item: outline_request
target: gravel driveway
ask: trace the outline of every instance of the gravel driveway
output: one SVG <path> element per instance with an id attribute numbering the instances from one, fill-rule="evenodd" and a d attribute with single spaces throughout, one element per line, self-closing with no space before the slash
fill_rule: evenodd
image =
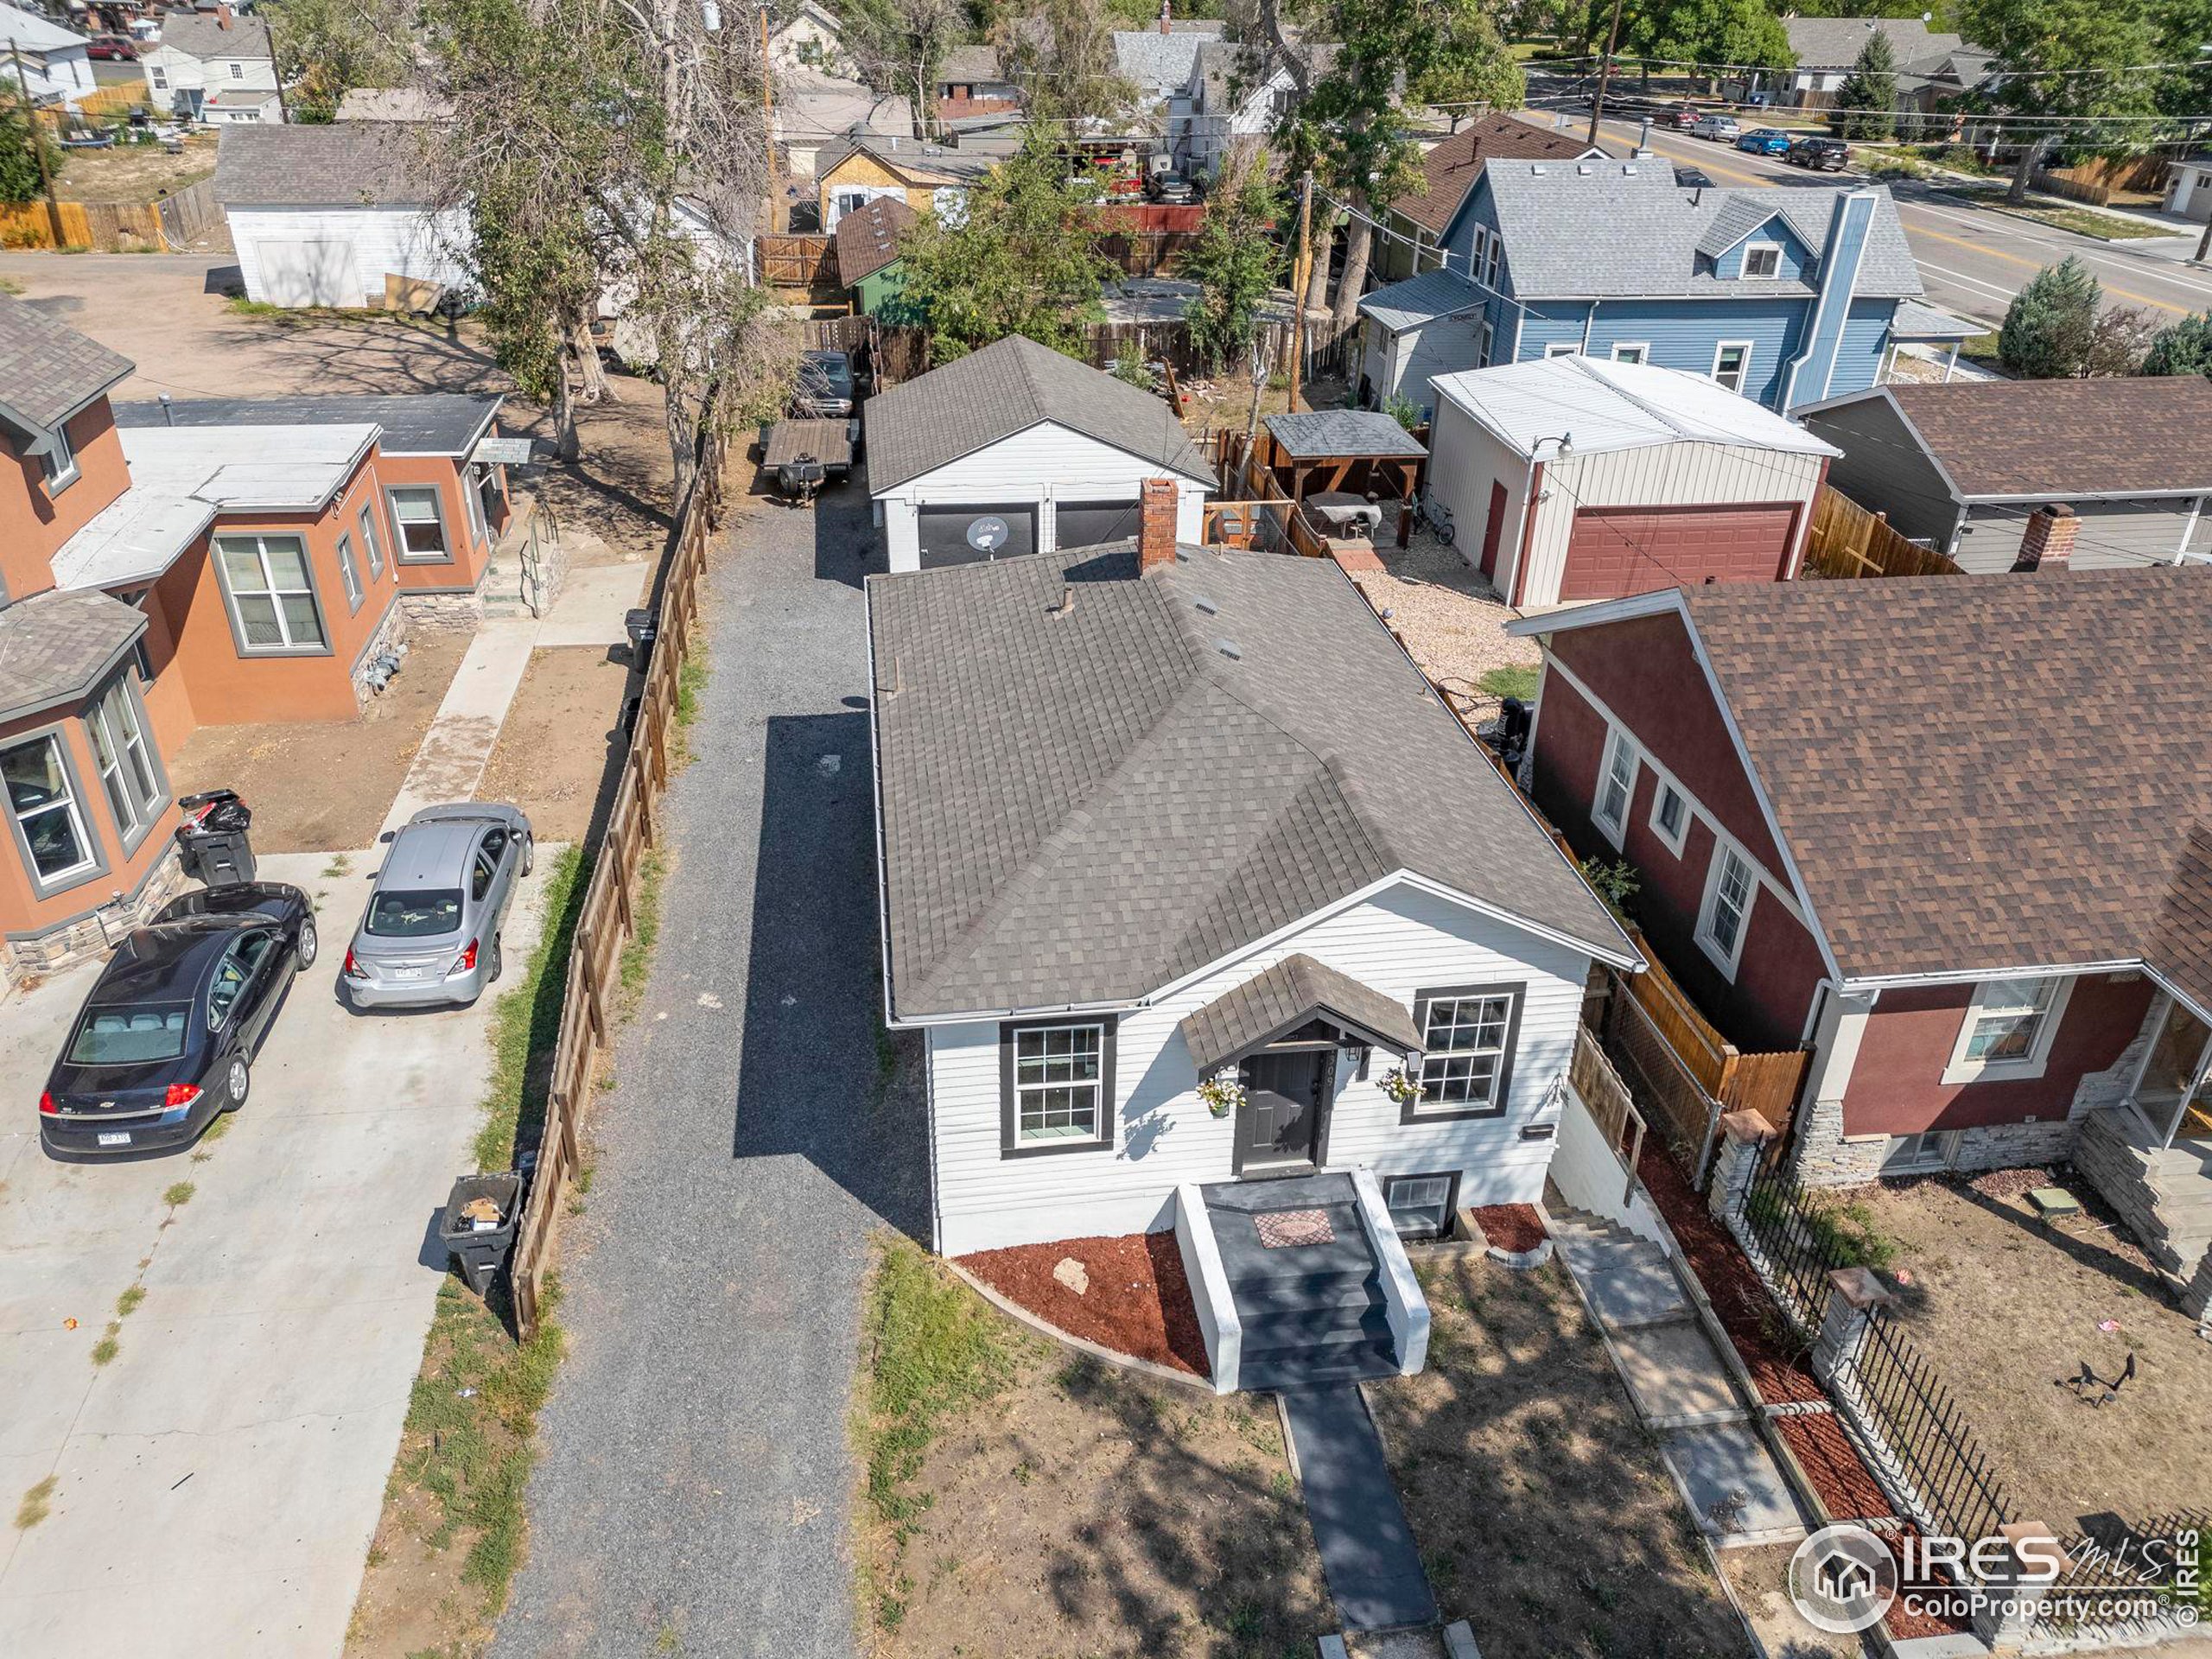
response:
<path id="1" fill-rule="evenodd" d="M 852 1478 L 844 1436 L 868 1232 L 885 1224 L 919 1232 L 926 1198 L 925 1140 L 918 1103 L 879 1101 L 875 889 L 861 573 L 875 543 L 858 480 L 831 491 L 817 513 L 734 500 L 714 556 L 706 620 L 711 675 L 692 734 L 696 759 L 663 807 L 673 853 L 652 979 L 618 1049 L 619 1088 L 598 1102 L 596 1175 L 564 1275 L 571 1350 L 541 1421 L 543 1458 L 530 1489 L 531 1552 L 493 1650 L 500 1656 L 690 1653 L 803 1659 L 855 1652 L 848 1541 Z"/>

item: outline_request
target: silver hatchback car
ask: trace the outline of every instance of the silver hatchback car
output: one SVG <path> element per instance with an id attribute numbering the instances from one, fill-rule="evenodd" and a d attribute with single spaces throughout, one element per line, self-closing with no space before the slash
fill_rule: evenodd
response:
<path id="1" fill-rule="evenodd" d="M 501 975 L 501 927 L 520 878 L 530 872 L 535 854 L 531 824 L 519 809 L 501 804 L 465 804 L 423 808 L 391 837 L 364 916 L 346 957 L 340 982 L 355 1008 L 469 1004 Z"/>

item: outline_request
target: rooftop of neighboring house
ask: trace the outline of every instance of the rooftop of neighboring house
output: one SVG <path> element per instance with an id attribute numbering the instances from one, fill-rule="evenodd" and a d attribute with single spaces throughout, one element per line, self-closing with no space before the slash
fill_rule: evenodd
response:
<path id="1" fill-rule="evenodd" d="M 918 220 L 918 215 L 900 199 L 883 196 L 841 216 L 835 233 L 838 279 L 847 286 L 855 285 L 895 262 L 900 257 L 900 242 L 906 231 Z"/>
<path id="2" fill-rule="evenodd" d="M 1476 116 L 1429 150 L 1421 162 L 1425 189 L 1408 192 L 1391 200 L 1390 208 L 1433 234 L 1440 235 L 1487 161 L 1498 157 L 1572 160 L 1594 152 L 1578 130 L 1541 127 L 1506 114 L 1492 112 Z"/>
<path id="3" fill-rule="evenodd" d="M 1520 299 L 1808 296 L 1814 285 L 1796 280 L 1725 280 L 1713 274 L 1714 257 L 1779 218 L 1816 263 L 1826 250 L 1831 222 L 1847 195 L 1860 190 L 1875 194 L 1874 216 L 1853 292 L 1866 297 L 1918 298 L 1924 289 L 1888 189 L 1879 185 L 1802 186 L 1734 189 L 1680 185 L 1666 163 L 1630 160 L 1579 162 L 1501 161 L 1487 165 L 1482 177 L 1504 241 L 1511 289 Z"/>
<path id="4" fill-rule="evenodd" d="M 318 514 L 339 494 L 378 438 L 379 429 L 372 422 L 332 424 L 278 424 L 124 428 L 119 434 L 132 480 L 129 487 L 67 540 L 52 560 L 56 586 L 69 589 L 105 588 L 156 578 L 187 550 L 221 512 Z"/>
<path id="5" fill-rule="evenodd" d="M 868 583 L 891 1000 L 899 1018 L 1126 1003 L 1404 871 L 1609 961 L 1635 960 L 1621 932 L 1344 574 L 1331 563 L 1187 544 L 1148 574 L 1128 543 L 871 578 Z"/>
<path id="6" fill-rule="evenodd" d="M 941 84 L 965 84 L 995 83 L 1001 79 L 997 49 L 988 42 L 973 42 L 952 48 L 943 58 L 937 79 Z"/>
<path id="7" fill-rule="evenodd" d="M 1514 632 L 1554 631 L 1614 616 L 1678 609 L 1690 623 L 1840 967 L 1853 978 L 2145 963 L 2212 1009 L 2212 757 L 2202 738 L 2212 726 L 2212 568 L 2202 564 L 2095 571 L 1704 586 L 1516 622 Z M 1879 712 L 1853 690 L 1881 687 Z"/>
<path id="8" fill-rule="evenodd" d="M 1258 93 L 1283 66 L 1280 55 L 1270 47 L 1214 38 L 1203 43 L 1193 67 L 1196 80 L 1202 85 L 1206 108 L 1217 114 L 1224 113 L 1232 104 Z M 1330 42 L 1301 48 L 1309 53 L 1315 73 L 1326 70 L 1338 48 Z M 1298 32 L 1293 29 L 1286 33 L 1295 42 Z"/>
<path id="9" fill-rule="evenodd" d="M 1703 443 L 1835 457 L 1842 452 L 1803 428 L 1703 377 L 1679 371 L 1570 355 L 1439 376 L 1433 382 L 1438 397 L 1459 407 L 1522 456 L 1534 456 L 1539 445 L 1568 434 L 1573 454 L 1583 454 L 1677 443 Z"/>
<path id="10" fill-rule="evenodd" d="M 1012 335 L 879 394 L 864 404 L 870 488 L 880 493 L 1034 426 L 1049 421 L 1190 477 L 1212 483 L 1215 474 L 1165 402 L 1148 392 L 1020 335 Z"/>
<path id="11" fill-rule="evenodd" d="M 913 131 L 912 101 L 902 93 L 879 93 L 864 84 L 803 67 L 781 76 L 778 90 L 776 113 L 779 136 L 787 142 L 842 138 L 858 133 L 905 138 Z"/>
<path id="12" fill-rule="evenodd" d="M 931 143 L 908 142 L 888 136 L 853 135 L 825 145 L 816 159 L 816 177 L 820 180 L 855 154 L 862 154 L 909 186 L 969 186 L 1001 159 L 998 156 L 966 153 Z"/>
<path id="13" fill-rule="evenodd" d="M 504 394 L 424 393 L 421 394 L 301 396 L 265 398 L 210 398 L 117 404 L 113 408 L 117 424 L 124 429 L 354 425 L 369 423 L 379 429 L 382 454 L 466 457 L 486 435 L 505 401 Z"/>
<path id="14" fill-rule="evenodd" d="M 225 126 L 220 132 L 213 192 L 219 203 L 228 207 L 347 206 L 424 206 L 435 201 L 437 192 L 425 160 L 419 126 L 402 123 L 362 122 L 324 124 L 246 124 Z"/>
<path id="15" fill-rule="evenodd" d="M 0 608 L 0 722 L 13 721 L 81 697 L 108 672 L 146 627 L 146 620 L 138 611 L 105 594 L 48 591 Z"/>
<path id="16" fill-rule="evenodd" d="M 88 38 L 42 17 L 11 6 L 0 6 L 0 46 L 19 46 L 26 54 L 38 54 L 85 47 Z"/>
<path id="17" fill-rule="evenodd" d="M 1932 30 L 1918 17 L 1833 17 L 1789 16 L 1783 22 L 1799 70 L 1849 70 L 1854 64 L 1869 35 L 1878 28 L 1891 42 L 1899 72 L 1921 78 L 1957 77 L 1967 85 L 1980 80 L 1994 58 L 1981 48 L 1968 45 L 1958 34 Z"/>
<path id="18" fill-rule="evenodd" d="M 272 58 L 268 27 L 264 20 L 222 12 L 170 13 L 163 16 L 158 46 L 203 60 L 268 60 Z"/>
<path id="19" fill-rule="evenodd" d="M 1226 25 L 1218 21 L 1201 20 L 1176 25 L 1164 34 L 1154 29 L 1115 31 L 1112 37 L 1118 72 L 1147 96 L 1158 98 L 1181 92 L 1189 83 L 1201 48 L 1207 41 L 1220 37 Z"/>
<path id="20" fill-rule="evenodd" d="M 2075 499 L 2212 490 L 2212 382 L 2199 375 L 2022 381 L 2001 380 L 1896 385 L 1811 406 L 1802 413 L 1812 415 L 1875 398 L 1887 399 L 1963 499 Z"/>
<path id="21" fill-rule="evenodd" d="M 0 423 L 28 435 L 43 433 L 86 406 L 133 372 L 135 364 L 21 300 L 0 295 Z"/>

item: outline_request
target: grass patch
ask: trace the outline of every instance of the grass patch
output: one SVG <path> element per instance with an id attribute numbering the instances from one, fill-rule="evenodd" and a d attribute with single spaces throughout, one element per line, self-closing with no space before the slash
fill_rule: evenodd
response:
<path id="1" fill-rule="evenodd" d="M 1980 207 L 2102 241 L 2123 241 L 2174 236 L 2175 231 L 2063 201 L 2031 200 L 2017 204 L 2007 202 L 2005 188 L 1999 186 L 1952 186 L 1951 194 L 1965 197 Z"/>
<path id="2" fill-rule="evenodd" d="M 134 1283 L 120 1294 L 116 1304 L 116 1312 L 118 1319 L 126 1319 L 143 1304 L 146 1293 L 143 1285 Z"/>
<path id="3" fill-rule="evenodd" d="M 474 1141 L 473 1153 L 479 1172 L 500 1171 L 513 1166 L 518 1138 L 525 1126 L 534 1128 L 544 1117 L 550 1063 L 556 1043 L 569 957 L 587 887 L 582 849 L 573 845 L 561 850 L 546 875 L 543 899 L 546 925 L 517 983 L 499 996 L 490 1019 L 495 1061 L 486 1097 L 486 1119 Z"/>
<path id="4" fill-rule="evenodd" d="M 644 987 L 660 929 L 662 890 L 666 872 L 666 858 L 658 845 L 646 852 L 640 866 L 639 888 L 632 909 L 633 934 L 620 955 L 619 968 L 620 982 L 626 995 L 634 997 Z"/>
<path id="5" fill-rule="evenodd" d="M 196 1186 L 190 1181 L 179 1181 L 168 1187 L 162 1195 L 163 1203 L 172 1208 L 182 1207 L 189 1203 L 195 1195 Z"/>
<path id="6" fill-rule="evenodd" d="M 226 301 L 226 308 L 229 315 L 270 322 L 285 327 L 304 327 L 332 323 L 391 326 L 443 334 L 447 327 L 442 320 L 366 308 L 287 308 L 237 295 Z"/>
<path id="7" fill-rule="evenodd" d="M 10 276 L 0 275 L 0 292 L 13 296 L 21 296 L 25 291 L 24 285 L 20 280 Z"/>
<path id="8" fill-rule="evenodd" d="M 111 1323 L 101 1338 L 91 1351 L 90 1359 L 96 1367 L 104 1367 L 111 1362 L 119 1354 L 119 1344 L 118 1338 L 119 1325 Z"/>
<path id="9" fill-rule="evenodd" d="M 334 856 L 321 872 L 323 877 L 334 879 L 344 877 L 352 871 L 352 864 L 350 855 L 341 851 Z"/>
<path id="10" fill-rule="evenodd" d="M 1999 335 L 1993 330 L 1974 336 L 1962 342 L 1961 347 L 1961 357 L 1993 368 L 1999 363 Z"/>
<path id="11" fill-rule="evenodd" d="M 1836 1202 L 1799 1192 L 1794 1219 L 1809 1236 L 1821 1255 L 1834 1268 L 1860 1267 L 1883 1270 L 1892 1267 L 1901 1255 L 1897 1243 L 1879 1230 L 1871 1207 L 1860 1201 Z M 1784 1230 L 1792 1224 L 1789 1201 L 1773 1186 L 1754 1192 L 1745 1207 L 1752 1220 L 1766 1230 Z"/>
<path id="12" fill-rule="evenodd" d="M 1541 671 L 1535 666 L 1514 665 L 1491 670 L 1481 676 L 1478 682 L 1478 689 L 1486 696 L 1501 699 L 1510 697 L 1531 702 L 1536 696 Z"/>
<path id="13" fill-rule="evenodd" d="M 57 1485 L 57 1478 L 50 1475 L 27 1490 L 21 1499 L 15 1516 L 14 1524 L 18 1530 L 26 1530 L 41 1522 L 50 1513 L 50 1501 Z"/>

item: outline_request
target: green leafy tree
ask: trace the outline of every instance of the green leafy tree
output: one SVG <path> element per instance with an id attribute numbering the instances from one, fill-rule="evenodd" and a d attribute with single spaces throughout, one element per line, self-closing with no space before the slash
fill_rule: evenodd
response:
<path id="1" fill-rule="evenodd" d="M 1795 60 L 1784 29 L 1764 0 L 1636 0 L 1622 12 L 1619 52 L 1624 56 L 1668 64 L 1681 63 L 1705 66 L 1724 78 L 1747 77 L 1751 71 L 1787 69 Z M 1605 10 L 1594 19 L 1594 38 L 1602 42 L 1611 11 L 1607 0 L 1593 0 L 1592 11 Z"/>
<path id="2" fill-rule="evenodd" d="M 1897 102 L 1897 58 L 1893 44 L 1885 29 L 1872 29 L 1837 92 L 1838 130 L 1843 137 L 1858 140 L 1887 140 L 1895 134 Z"/>
<path id="3" fill-rule="evenodd" d="M 1020 334 L 1072 355 L 1082 355 L 1085 323 L 1103 315 L 1101 285 L 1115 270 L 1096 250 L 1089 190 L 1069 183 L 1065 160 L 1048 137 L 1034 128 L 1022 149 L 968 192 L 963 214 L 957 224 L 936 214 L 926 215 L 910 232 L 905 245 L 906 301 L 929 319 L 933 358 L 949 361 L 1010 334 Z"/>
<path id="4" fill-rule="evenodd" d="M 1001 16 L 992 35 L 1003 73 L 1023 89 L 1031 118 L 1046 123 L 1110 120 L 1129 109 L 1138 99 L 1138 88 L 1120 73 L 1112 33 L 1119 22 L 1096 0 L 1037 0 L 1020 14 Z"/>
<path id="5" fill-rule="evenodd" d="M 2160 79 L 2137 67 L 2155 61 L 2159 41 L 2148 8 L 2141 3 L 2116 6 L 2108 0 L 1961 0 L 1957 22 L 1961 33 L 1995 54 L 1999 73 L 1972 100 L 1980 107 L 2024 117 L 2103 118 L 2134 117 L 2154 113 Z M 2123 123 L 2107 129 L 2056 121 L 2039 130 L 2030 121 L 2018 126 L 2021 147 L 2007 200 L 2024 200 L 2032 175 L 2066 124 L 2070 137 L 2122 152 L 2146 137 L 2140 124 Z"/>
<path id="6" fill-rule="evenodd" d="M 38 157 L 42 149 L 49 173 L 59 173 L 63 156 L 48 130 L 34 118 L 14 86 L 0 87 L 0 202 L 20 205 L 38 199 L 43 193 Z"/>
<path id="7" fill-rule="evenodd" d="M 1234 150 L 1214 183 L 1198 237 L 1183 256 L 1179 274 L 1200 284 L 1185 311 L 1193 347 L 1211 372 L 1243 359 L 1258 334 L 1261 308 L 1282 272 L 1284 255 L 1274 234 L 1283 216 L 1283 205 L 1271 175 L 1268 152 L 1255 146 Z"/>
<path id="8" fill-rule="evenodd" d="M 288 90 L 287 114 L 294 123 L 315 124 L 333 122 L 345 92 L 361 87 L 396 87 L 406 84 L 411 67 L 408 16 L 399 0 L 266 0 L 262 10 L 269 23 L 280 74 Z"/>
<path id="9" fill-rule="evenodd" d="M 880 92 L 903 92 L 913 98 L 917 119 L 927 119 L 933 73 L 947 51 L 961 39 L 970 21 L 960 0 L 848 0 L 839 8 L 845 48 L 851 53 L 864 81 Z"/>
<path id="10" fill-rule="evenodd" d="M 2185 318 L 2154 334 L 2138 372 L 2148 376 L 2212 375 L 2212 311 Z"/>
<path id="11" fill-rule="evenodd" d="M 2075 378 L 2086 372 L 2095 336 L 2101 286 L 2080 258 L 2070 255 L 2056 264 L 2044 268 L 2012 298 L 1999 335 L 1999 357 L 2006 370 L 2024 378 Z"/>
<path id="12" fill-rule="evenodd" d="M 2212 102 L 2212 57 L 2202 49 L 2212 41 L 2212 0 L 2152 0 L 2152 20 L 2158 41 L 2158 60 L 2174 67 L 2158 72 L 2153 95 L 2161 112 L 2179 116 L 2200 115 Z"/>

